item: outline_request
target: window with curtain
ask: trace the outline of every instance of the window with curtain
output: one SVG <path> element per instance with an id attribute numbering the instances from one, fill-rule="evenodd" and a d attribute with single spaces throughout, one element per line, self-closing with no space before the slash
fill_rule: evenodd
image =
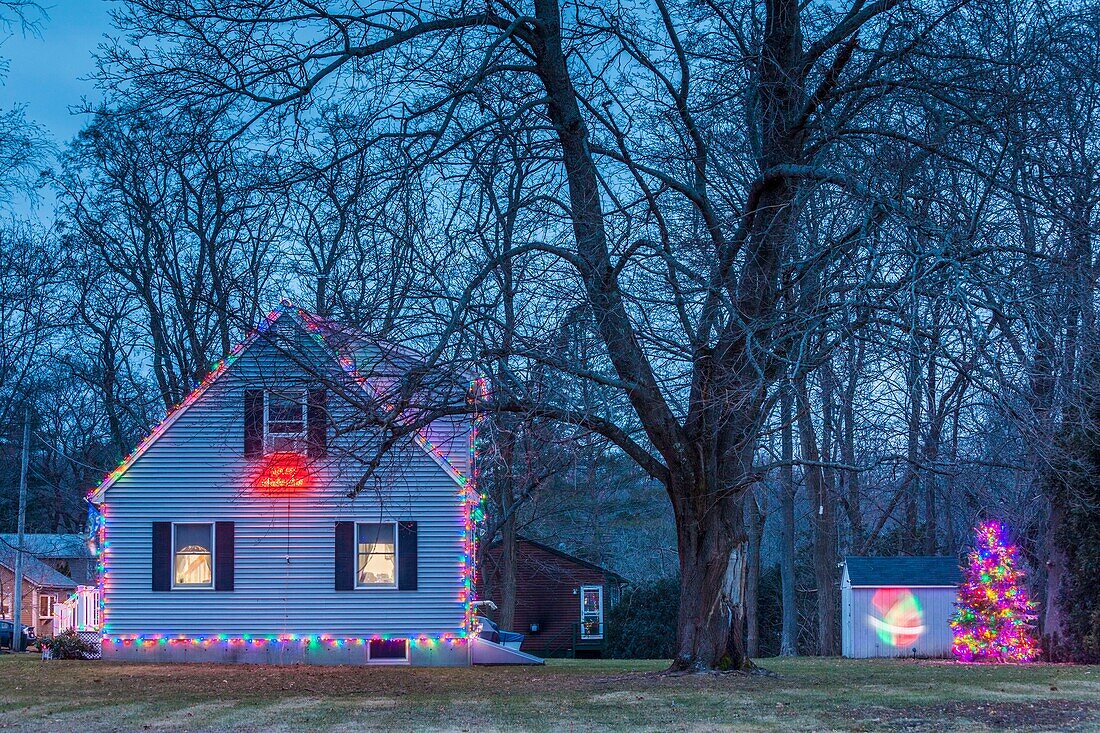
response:
<path id="1" fill-rule="evenodd" d="M 358 523 L 357 528 L 357 586 L 362 587 L 396 587 L 396 523 Z"/>
<path id="2" fill-rule="evenodd" d="M 201 524 L 173 524 L 174 574 L 174 586 L 185 588 L 213 587 L 213 523 L 203 523 Z"/>

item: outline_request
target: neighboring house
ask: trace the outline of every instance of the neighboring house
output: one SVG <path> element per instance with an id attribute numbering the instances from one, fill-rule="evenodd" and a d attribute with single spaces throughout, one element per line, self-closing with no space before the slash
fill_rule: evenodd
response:
<path id="1" fill-rule="evenodd" d="M 516 549 L 516 609 L 513 630 L 525 634 L 521 650 L 544 656 L 563 656 L 590 657 L 602 655 L 605 636 L 604 622 L 609 608 L 618 601 L 625 578 L 612 571 L 531 539 L 519 537 Z M 478 597 L 494 601 L 499 606 L 501 545 L 497 542 L 485 550 Z M 490 612 L 495 621 L 498 615 Z"/>
<path id="2" fill-rule="evenodd" d="M 106 659 L 227 662 L 464 665 L 471 662 L 467 640 L 473 532 L 470 513 L 476 493 L 467 483 L 471 441 L 469 419 L 441 421 L 395 445 L 356 498 L 350 498 L 378 444 L 377 411 L 365 408 L 417 358 L 413 353 L 312 316 L 284 301 L 91 495 L 103 514 L 103 655 Z"/>
<path id="3" fill-rule="evenodd" d="M 65 600 L 77 587 L 77 583 L 54 568 L 30 554 L 25 553 L 23 559 L 23 578 L 21 616 L 21 623 L 35 628 L 36 635 L 40 637 L 52 635 L 54 631 L 53 626 L 54 608 L 56 604 Z M 16 550 L 5 542 L 0 542 L 0 618 L 11 618 L 14 608 L 14 573 Z"/>
<path id="4" fill-rule="evenodd" d="M 24 535 L 24 547 L 25 551 L 72 579 L 79 585 L 92 585 L 96 583 L 96 552 L 89 538 L 80 534 L 62 534 L 28 533 Z M 0 534 L 0 543 L 15 547 L 18 543 L 18 534 Z"/>
<path id="5" fill-rule="evenodd" d="M 909 656 L 932 657 L 950 657 L 953 637 L 949 622 L 953 614 L 957 588 L 961 577 L 957 559 L 953 557 L 845 557 L 841 582 L 842 654 L 852 658 Z"/>

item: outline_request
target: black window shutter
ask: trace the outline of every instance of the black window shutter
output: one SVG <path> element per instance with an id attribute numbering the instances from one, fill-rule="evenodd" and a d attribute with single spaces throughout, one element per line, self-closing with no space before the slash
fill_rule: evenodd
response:
<path id="1" fill-rule="evenodd" d="M 335 523 L 335 590 L 340 591 L 355 590 L 355 522 L 340 521 Z"/>
<path id="2" fill-rule="evenodd" d="M 231 521 L 220 521 L 215 523 L 215 543 L 214 574 L 215 590 L 222 591 L 234 591 L 235 526 Z"/>
<path id="3" fill-rule="evenodd" d="M 307 407 L 307 449 L 309 457 L 324 457 L 327 452 L 327 397 L 326 390 L 322 388 L 309 389 Z"/>
<path id="4" fill-rule="evenodd" d="M 398 590 L 417 590 L 418 578 L 418 554 L 417 539 L 418 533 L 417 522 L 413 521 L 398 522 Z"/>
<path id="5" fill-rule="evenodd" d="M 246 389 L 244 395 L 244 456 L 249 457 L 257 457 L 263 455 L 264 419 L 264 391 L 257 389 Z"/>
<path id="6" fill-rule="evenodd" d="M 153 522 L 152 527 L 152 553 L 151 562 L 152 592 L 171 591 L 172 546 L 172 527 L 170 522 Z"/>

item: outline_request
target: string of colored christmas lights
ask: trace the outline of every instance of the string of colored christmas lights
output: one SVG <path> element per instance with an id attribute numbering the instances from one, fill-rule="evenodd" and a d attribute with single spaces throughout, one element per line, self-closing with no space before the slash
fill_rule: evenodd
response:
<path id="1" fill-rule="evenodd" d="M 467 638 L 461 634 L 419 635 L 411 636 L 394 634 L 348 637 L 325 634 L 248 634 L 234 635 L 222 634 L 200 635 L 168 634 L 106 634 L 102 637 L 104 642 L 114 645 L 147 647 L 176 645 L 195 646 L 212 646 L 220 644 L 235 646 L 329 646 L 334 647 L 363 646 L 373 641 L 407 640 L 411 646 L 431 648 L 441 644 L 464 644 Z"/>
<path id="2" fill-rule="evenodd" d="M 480 454 L 479 434 L 485 413 L 479 408 L 488 398 L 488 381 L 483 377 L 479 377 L 474 380 L 468 393 L 472 411 L 474 415 L 470 437 L 469 480 L 466 486 L 464 501 L 464 544 L 465 564 L 463 578 L 466 605 L 464 625 L 469 632 L 473 632 L 474 626 L 473 594 L 477 584 L 477 570 L 475 561 L 478 539 L 477 528 L 484 520 L 484 509 L 488 496 L 480 490 L 480 470 L 478 458 Z"/>
<path id="3" fill-rule="evenodd" d="M 1036 659 L 1041 652 L 1034 636 L 1035 605 L 1029 598 L 1024 582 L 1024 574 L 1017 566 L 1018 548 L 1007 540 L 1005 526 L 999 522 L 990 521 L 981 523 L 975 530 L 975 550 L 970 553 L 956 602 L 956 613 L 951 622 L 954 638 L 953 653 L 962 662 L 1027 662 Z"/>
<path id="4" fill-rule="evenodd" d="M 97 487 L 88 493 L 88 500 L 99 507 L 97 569 L 100 579 L 100 615 L 104 641 L 111 643 L 133 643 L 138 639 L 142 645 L 169 643 L 211 643 L 206 640 L 228 641 L 230 637 L 219 635 L 211 637 L 191 637 L 176 635 L 147 635 L 119 636 L 108 634 L 109 556 L 110 543 L 107 530 L 108 508 L 104 492 L 107 486 L 122 476 L 149 445 L 163 434 L 182 410 L 197 401 L 224 372 L 237 361 L 241 354 L 285 312 L 294 309 L 309 332 L 336 357 L 343 370 L 359 384 L 378 392 L 370 380 L 362 376 L 351 357 L 327 342 L 320 324 L 307 312 L 285 299 L 274 309 L 223 359 L 216 363 L 185 399 L 168 410 L 165 416 L 112 471 L 108 472 Z M 483 496 L 476 489 L 477 428 L 481 420 L 476 412 L 470 440 L 470 463 L 467 475 L 457 469 L 443 450 L 431 442 L 423 430 L 414 432 L 414 440 L 446 468 L 459 485 L 463 517 L 462 541 L 464 554 L 460 561 L 460 576 L 462 583 L 459 601 L 464 607 L 463 627 L 454 634 L 445 634 L 438 637 L 417 636 L 426 642 L 432 639 L 449 642 L 466 637 L 472 629 L 476 539 L 476 525 L 481 521 Z M 304 638 L 296 635 L 246 636 L 231 638 L 262 643 L 285 643 Z M 341 640 L 325 634 L 316 638 L 344 644 L 385 637 L 349 637 Z M 476 400 L 485 394 L 485 379 L 474 379 L 471 392 Z"/>

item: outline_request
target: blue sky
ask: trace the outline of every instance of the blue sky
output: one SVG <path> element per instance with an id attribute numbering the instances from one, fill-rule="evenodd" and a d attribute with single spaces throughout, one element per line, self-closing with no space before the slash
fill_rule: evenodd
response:
<path id="1" fill-rule="evenodd" d="M 70 108 L 80 104 L 82 96 L 94 101 L 101 97 L 93 82 L 84 79 L 94 70 L 93 53 L 110 26 L 109 10 L 113 4 L 102 0 L 39 0 L 49 16 L 43 23 L 38 36 L 24 36 L 17 28 L 3 34 L 0 56 L 9 60 L 9 71 L 0 88 L 0 108 L 9 109 L 16 105 L 25 105 L 28 117 L 46 128 L 60 147 L 78 132 L 83 123 L 81 118 L 70 114 Z"/>

